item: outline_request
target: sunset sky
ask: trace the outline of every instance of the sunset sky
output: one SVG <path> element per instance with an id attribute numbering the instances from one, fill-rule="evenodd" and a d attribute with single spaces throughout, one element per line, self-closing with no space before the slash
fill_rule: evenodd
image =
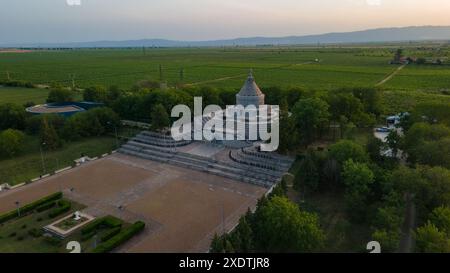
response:
<path id="1" fill-rule="evenodd" d="M 161 38 L 179 40 L 205 40 L 257 36 L 280 36 L 314 34 L 360 30 L 372 28 L 429 25 L 450 25 L 450 0 L 444 0 L 232 0 L 38 0 L 0 0 L 0 43 L 35 42 L 59 42 L 138 39 L 147 38 Z M 81 1 L 81 5 L 76 4 Z"/>

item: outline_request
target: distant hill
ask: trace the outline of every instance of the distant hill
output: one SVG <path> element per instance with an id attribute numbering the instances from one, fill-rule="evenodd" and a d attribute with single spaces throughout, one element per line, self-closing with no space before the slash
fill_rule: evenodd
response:
<path id="1" fill-rule="evenodd" d="M 276 37 L 259 37 L 241 38 L 226 40 L 196 41 L 180 41 L 160 39 L 150 39 L 117 41 L 100 41 L 88 42 L 66 43 L 55 43 L 11 44 L 2 46 L 19 47 L 80 47 L 82 48 L 91 47 L 185 47 L 194 46 L 192 47 L 217 46 L 233 46 L 237 45 L 244 46 L 269 45 L 306 45 L 319 43 L 324 44 L 366 43 L 377 42 L 391 42 L 414 41 L 439 40 L 450 40 L 450 26 L 420 26 L 416 27 L 390 28 L 373 29 L 361 31 L 302 36 Z"/>

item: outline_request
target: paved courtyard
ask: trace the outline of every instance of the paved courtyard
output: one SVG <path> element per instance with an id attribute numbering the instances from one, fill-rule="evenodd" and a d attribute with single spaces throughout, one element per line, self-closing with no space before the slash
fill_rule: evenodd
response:
<path id="1" fill-rule="evenodd" d="M 246 212 L 249 207 L 253 208 L 260 197 L 265 193 L 267 189 L 249 184 L 239 182 L 222 177 L 121 154 L 116 154 L 85 164 L 79 167 L 17 189 L 0 193 L 0 213 L 14 209 L 16 201 L 25 204 L 62 189 L 66 197 L 87 206 L 85 212 L 96 217 L 111 214 L 130 222 L 141 220 L 145 221 L 147 226 L 145 231 L 122 246 L 116 251 L 123 252 L 207 252 L 213 234 L 231 230 L 238 222 L 240 216 Z"/>

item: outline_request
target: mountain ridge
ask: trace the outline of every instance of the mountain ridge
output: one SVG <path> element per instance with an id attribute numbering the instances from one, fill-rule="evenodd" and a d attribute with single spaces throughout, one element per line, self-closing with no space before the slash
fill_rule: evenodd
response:
<path id="1" fill-rule="evenodd" d="M 19 43 L 0 45 L 8 47 L 72 47 L 77 48 L 100 47 L 204 47 L 235 46 L 286 45 L 334 44 L 368 43 L 387 42 L 393 42 L 439 40 L 450 41 L 450 26 L 412 26 L 406 27 L 379 28 L 348 32 L 333 32 L 321 34 L 299 36 L 269 37 L 261 36 L 214 40 L 196 41 L 189 41 L 162 39 L 145 39 L 114 41 L 105 40 L 101 41 L 84 42 L 40 43 Z"/>

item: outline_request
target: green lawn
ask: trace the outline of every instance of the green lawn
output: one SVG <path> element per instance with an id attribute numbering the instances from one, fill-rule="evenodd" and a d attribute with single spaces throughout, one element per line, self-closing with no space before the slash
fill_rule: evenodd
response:
<path id="1" fill-rule="evenodd" d="M 0 87 L 0 103 L 13 103 L 17 104 L 22 105 L 29 102 L 32 102 L 36 104 L 40 104 L 45 103 L 48 96 L 48 90 L 46 89 L 29 88 L 9 87 Z"/>
<path id="2" fill-rule="evenodd" d="M 37 137 L 33 136 L 27 136 L 21 153 L 13 158 L 0 161 L 0 183 L 8 183 L 12 185 L 24 182 L 44 174 L 39 146 L 39 141 Z M 72 165 L 74 160 L 81 157 L 81 153 L 93 157 L 101 155 L 115 149 L 116 147 L 116 139 L 113 137 L 98 137 L 94 138 L 90 138 L 74 142 L 66 143 L 60 150 L 48 152 L 43 151 L 46 173 Z"/>

